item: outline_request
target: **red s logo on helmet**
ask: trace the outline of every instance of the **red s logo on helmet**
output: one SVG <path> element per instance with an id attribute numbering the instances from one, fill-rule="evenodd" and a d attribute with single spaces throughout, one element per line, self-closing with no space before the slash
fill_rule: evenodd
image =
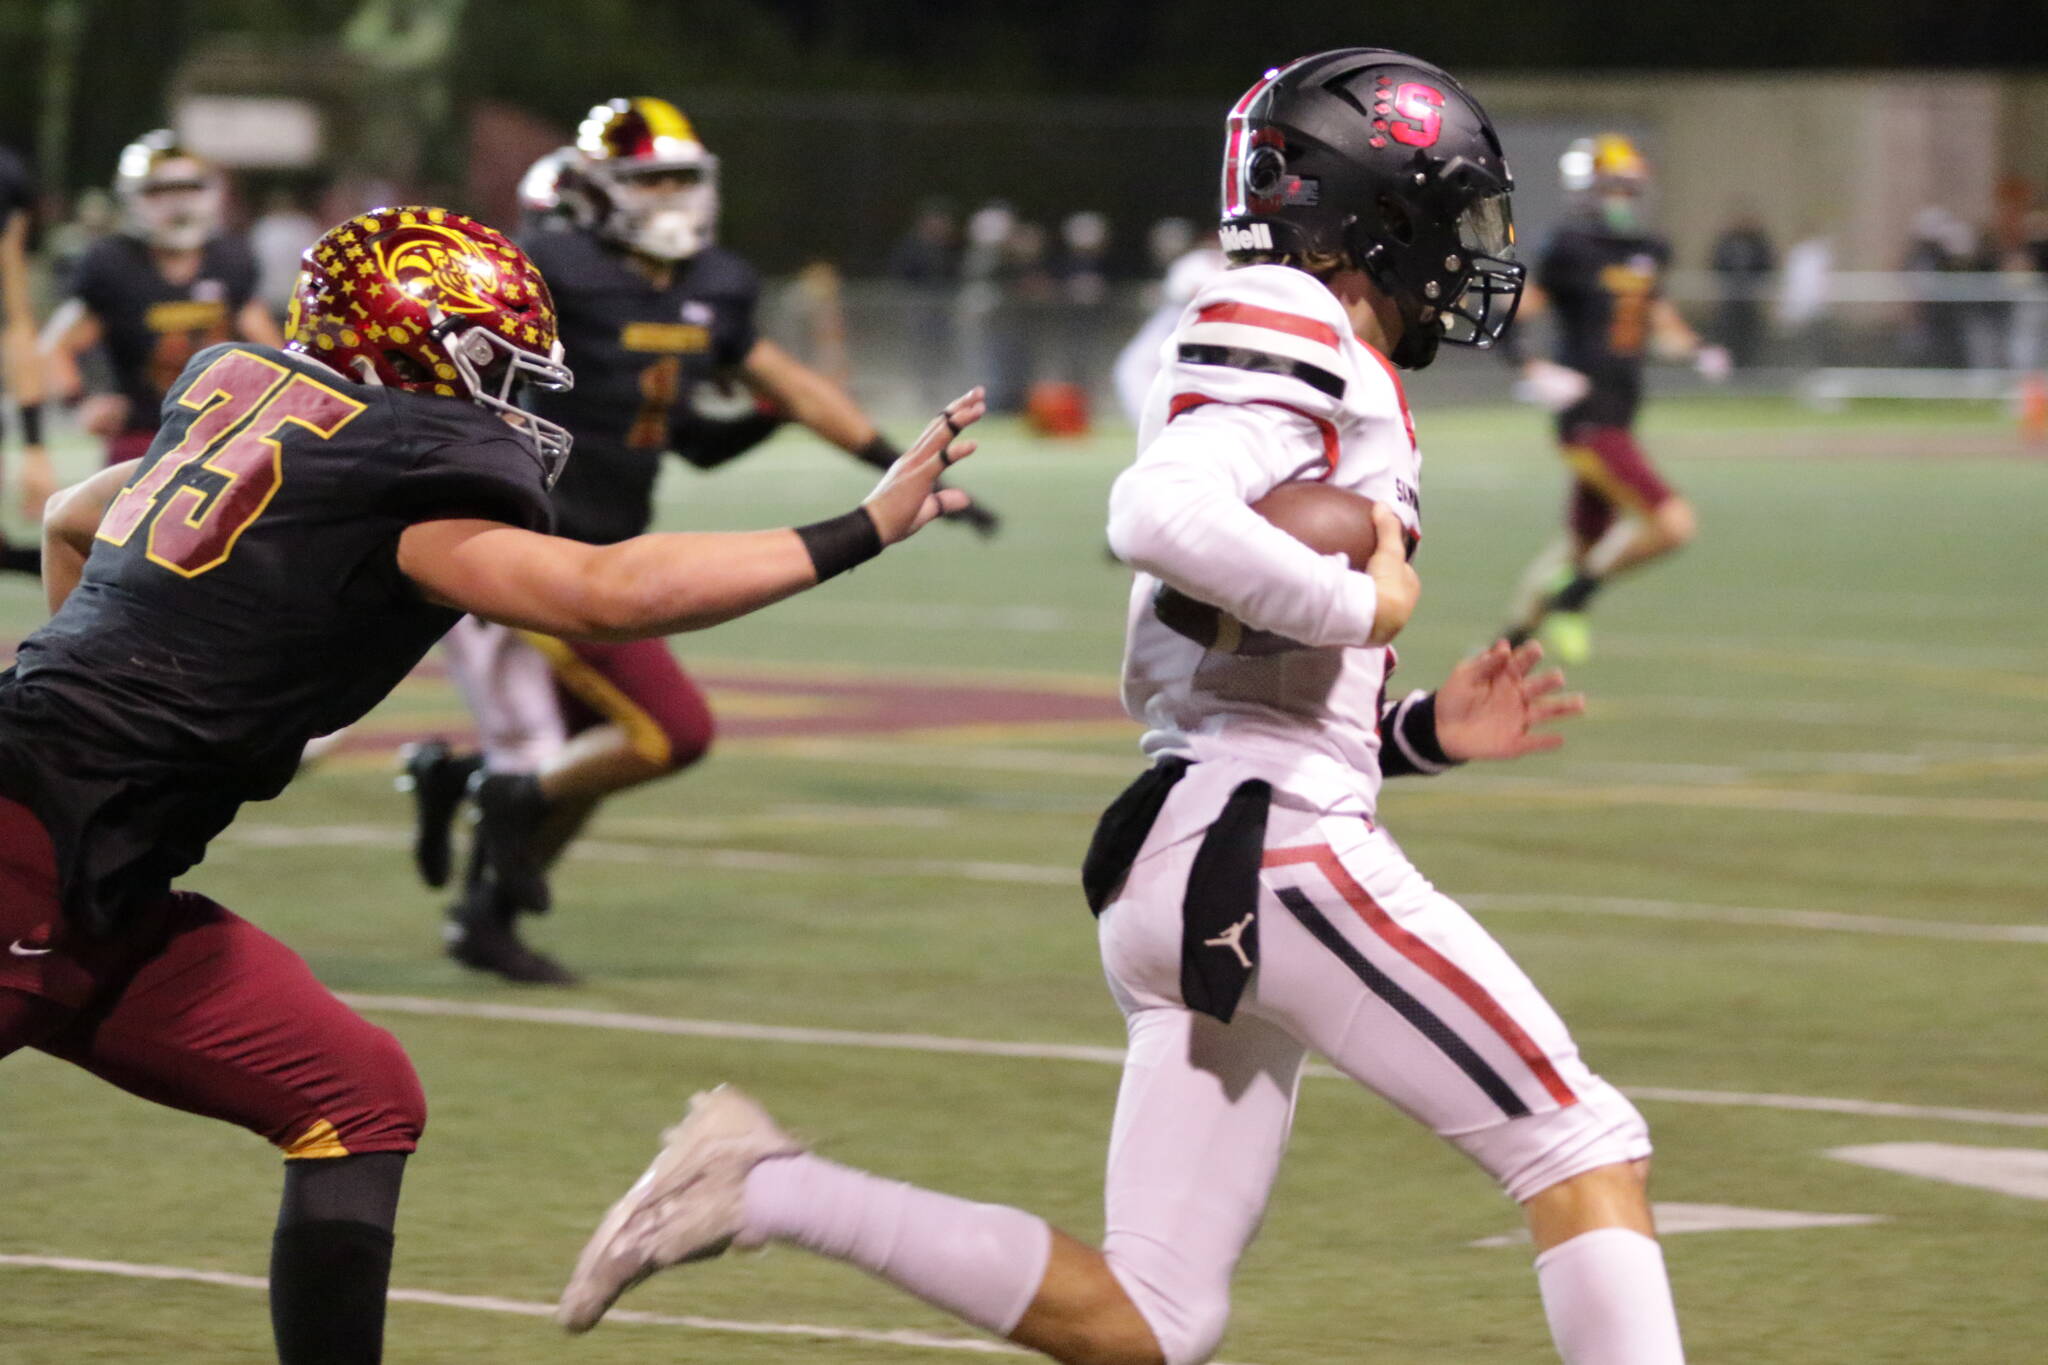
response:
<path id="1" fill-rule="evenodd" d="M 1403 122 L 1392 124 L 1388 130 L 1394 140 L 1411 147 L 1426 148 L 1435 144 L 1439 138 L 1441 126 L 1440 112 L 1445 102 L 1443 94 L 1433 87 L 1410 81 L 1398 87 L 1393 100 L 1393 110 Z"/>

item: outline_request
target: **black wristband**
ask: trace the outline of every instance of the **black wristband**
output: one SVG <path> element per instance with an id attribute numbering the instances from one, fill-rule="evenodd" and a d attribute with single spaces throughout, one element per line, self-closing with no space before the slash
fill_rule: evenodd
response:
<path id="1" fill-rule="evenodd" d="M 1434 692 L 1412 694 L 1398 702 L 1389 704 L 1382 716 L 1381 729 L 1383 741 L 1380 760 L 1382 776 L 1435 775 L 1463 762 L 1452 758 L 1442 749 L 1436 730 Z"/>
<path id="2" fill-rule="evenodd" d="M 30 446 L 40 446 L 44 444 L 44 437 L 42 421 L 42 412 L 40 404 L 29 404 L 25 403 L 20 405 L 19 410 L 24 444 Z"/>
<path id="3" fill-rule="evenodd" d="M 864 508 L 858 507 L 844 515 L 795 529 L 812 561 L 817 582 L 821 583 L 878 555 L 884 546 L 876 525 Z"/>
<path id="4" fill-rule="evenodd" d="M 892 466 L 902 453 L 886 436 L 878 434 L 858 450 L 853 452 L 856 458 L 876 468 L 885 470 Z"/>

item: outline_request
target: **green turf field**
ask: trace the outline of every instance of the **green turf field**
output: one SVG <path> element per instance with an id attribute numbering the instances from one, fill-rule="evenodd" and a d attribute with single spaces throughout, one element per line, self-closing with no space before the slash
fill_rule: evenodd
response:
<path id="1" fill-rule="evenodd" d="M 829 1155 L 941 1188 L 1027 1205 L 1091 1237 L 1116 1069 L 1086 1055 L 994 1055 L 773 1032 L 782 1027 L 1115 1049 L 1121 1037 L 1072 875 L 1096 811 L 1135 770 L 1134 736 L 1111 704 L 1126 576 L 1102 558 L 1102 499 L 1126 438 L 1047 446 L 997 425 L 966 476 L 1008 519 L 993 545 L 946 526 L 818 593 L 679 644 L 710 681 L 727 736 L 700 771 L 616 804 L 557 882 L 561 909 L 534 936 L 589 976 L 579 990 L 525 993 L 466 974 L 438 954 L 436 899 L 412 881 L 386 751 L 393 737 L 461 723 L 453 691 L 433 677 L 410 683 L 334 759 L 243 821 L 190 881 L 282 936 L 407 1045 L 428 1084 L 433 1125 L 409 1176 L 394 1285 L 463 1300 L 395 1305 L 392 1362 L 916 1362 L 951 1358 L 933 1346 L 776 1329 L 972 1334 L 886 1288 L 786 1249 L 669 1274 L 633 1293 L 627 1308 L 726 1324 L 617 1323 L 573 1343 L 521 1307 L 550 1302 L 588 1228 L 697 1086 L 738 1079 Z M 1393 789 L 1383 814 L 1425 872 L 1472 905 L 1559 1006 L 1595 1067 L 1636 1095 L 1659 1140 L 1659 1202 L 1878 1218 L 1875 1224 L 1673 1234 L 1666 1243 L 1693 1359 L 1705 1362 L 2024 1362 L 2048 1358 L 2042 1279 L 2048 1152 L 2048 614 L 2047 459 L 2018 459 L 2003 418 L 1987 411 L 1859 409 L 1835 418 L 1734 400 L 1657 408 L 1647 433 L 1701 513 L 1702 542 L 1600 603 L 1596 658 L 1575 675 L 1592 702 L 1563 754 Z M 263 1273 L 277 1179 L 274 1155 L 246 1133 L 146 1106 L 35 1054 L 0 1077 L 0 1253 L 224 1273 L 219 1283 L 0 1265 L 0 1363 L 264 1361 Z M 1312 1078 L 1264 1235 L 1243 1266 L 1225 1359 L 1264 1365 L 1366 1360 L 1437 1365 L 1552 1359 L 1525 1249 L 1472 1246 L 1516 1228 L 1516 1211 L 1455 1154 L 1345 1083 Z M 1552 526 L 1561 475 L 1530 412 L 1425 412 L 1423 607 L 1401 643 L 1401 679 L 1426 685 L 1495 627 L 1510 582 Z M 715 478 L 680 470 L 664 488 L 666 524 L 712 528 L 807 521 L 853 501 L 863 472 L 794 438 Z M 1829 1149 L 1896 1142 L 2032 1151 L 2034 1198 L 1847 1164 Z M 2 582 L 0 630 L 34 625 L 35 591 Z"/>

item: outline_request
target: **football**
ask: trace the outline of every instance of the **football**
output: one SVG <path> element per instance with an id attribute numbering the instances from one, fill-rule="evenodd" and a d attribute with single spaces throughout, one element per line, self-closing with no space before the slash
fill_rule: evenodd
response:
<path id="1" fill-rule="evenodd" d="M 1378 544 L 1372 500 L 1348 490 L 1314 482 L 1299 481 L 1282 484 L 1251 505 L 1253 509 L 1271 523 L 1321 554 L 1344 553 L 1355 571 L 1361 571 Z M 1162 584 L 1152 599 L 1154 614 L 1168 627 L 1209 649 L 1243 655 L 1264 655 L 1305 648 L 1302 644 L 1268 632 L 1250 630 L 1221 610 Z"/>

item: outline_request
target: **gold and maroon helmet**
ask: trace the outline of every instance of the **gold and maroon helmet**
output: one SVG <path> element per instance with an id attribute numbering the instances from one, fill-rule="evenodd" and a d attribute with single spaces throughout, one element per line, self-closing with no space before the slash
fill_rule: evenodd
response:
<path id="1" fill-rule="evenodd" d="M 200 247 L 220 228 L 223 212 L 223 185 L 219 170 L 191 151 L 171 129 L 157 129 L 142 135 L 122 149 L 117 165 L 115 191 L 127 219 L 127 228 L 151 246 L 167 250 L 188 250 Z"/>
<path id="2" fill-rule="evenodd" d="M 1623 134 L 1609 132 L 1574 140 L 1560 159 L 1560 176 L 1564 187 L 1585 210 L 1595 214 L 1611 231 L 1630 235 L 1642 231 L 1652 182 L 1650 164 L 1632 140 Z"/>
<path id="3" fill-rule="evenodd" d="M 529 437 L 551 486 L 569 453 L 571 438 L 561 427 L 520 409 L 512 400 L 520 383 L 566 391 L 574 380 L 564 361 L 551 294 L 538 270 L 520 249 L 496 230 L 450 209 L 410 206 L 374 209 L 331 228 L 306 253 L 286 321 L 287 348 L 318 359 L 356 382 L 470 400 L 504 416 Z"/>
<path id="4" fill-rule="evenodd" d="M 1630 138 L 1618 133 L 1603 133 L 1594 136 L 1575 139 L 1560 159 L 1560 175 L 1564 188 L 1569 192 L 1645 187 L 1649 179 L 1648 162 Z"/>
<path id="5" fill-rule="evenodd" d="M 662 260 L 686 260 L 712 242 L 718 213 L 717 158 L 706 149 L 689 120 L 669 101 L 648 97 L 614 99 L 593 107 L 578 128 L 575 160 L 562 167 L 558 183 L 560 199 L 581 225 L 634 251 Z"/>

